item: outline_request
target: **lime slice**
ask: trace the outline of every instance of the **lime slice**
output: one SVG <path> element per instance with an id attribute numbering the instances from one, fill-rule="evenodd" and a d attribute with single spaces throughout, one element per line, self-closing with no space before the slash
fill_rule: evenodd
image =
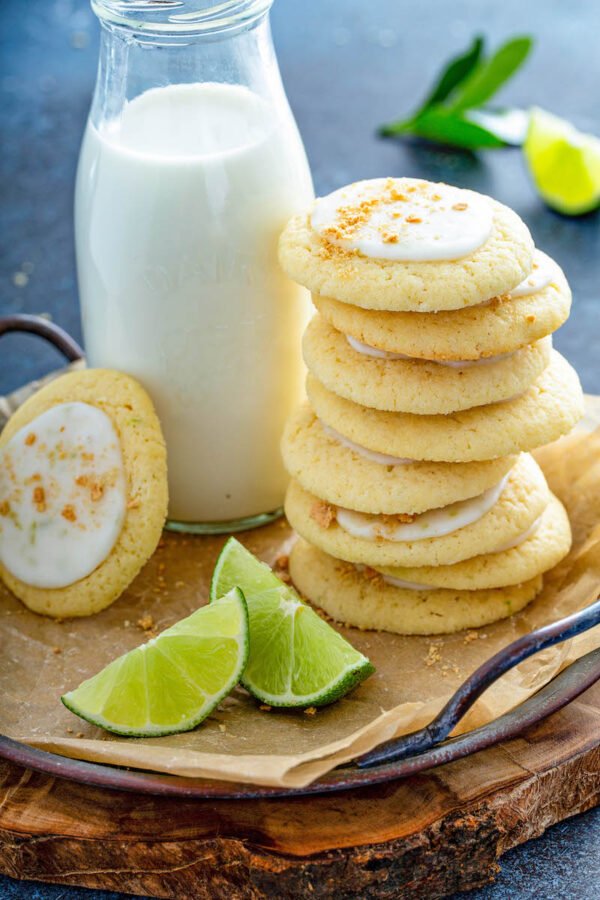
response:
<path id="1" fill-rule="evenodd" d="M 248 605 L 250 632 L 250 653 L 248 663 L 242 677 L 242 684 L 254 696 L 270 706 L 293 707 L 322 706 L 338 699 L 375 671 L 368 658 L 355 649 L 310 607 L 302 602 L 294 590 L 280 581 L 268 566 L 258 560 L 235 539 L 230 537 L 221 552 L 213 574 L 210 595 L 211 603 L 217 601 L 235 585 L 242 585 Z"/>
<path id="2" fill-rule="evenodd" d="M 533 179 L 540 194 L 548 206 L 566 215 L 580 215 L 592 211 L 600 205 L 600 140 L 594 136 L 577 131 L 570 123 L 535 107 L 531 112 L 528 130 L 524 145 L 524 151 Z"/>
<path id="3" fill-rule="evenodd" d="M 190 730 L 206 718 L 239 681 L 248 656 L 248 615 L 243 593 L 234 587 L 218 603 L 203 607 L 148 642 L 113 661 L 97 674 L 61 698 L 64 705 L 74 713 L 93 724 L 120 735 L 139 736 L 159 736 Z"/>

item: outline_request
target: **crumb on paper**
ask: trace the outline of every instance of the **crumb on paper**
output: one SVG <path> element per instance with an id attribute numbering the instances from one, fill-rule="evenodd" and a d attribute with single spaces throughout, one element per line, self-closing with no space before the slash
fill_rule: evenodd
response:
<path id="1" fill-rule="evenodd" d="M 323 500 L 317 500 L 312 506 L 310 512 L 310 516 L 319 526 L 327 529 L 336 521 L 336 511 L 335 507 Z"/>
<path id="2" fill-rule="evenodd" d="M 185 582 L 180 580 L 177 580 L 174 585 L 175 588 L 178 589 L 185 587 Z"/>
<path id="3" fill-rule="evenodd" d="M 261 704 L 259 707 L 260 710 L 263 711 L 267 712 L 271 711 L 272 707 L 266 704 Z"/>
<path id="4" fill-rule="evenodd" d="M 146 636 L 151 637 L 155 636 L 157 634 L 156 627 L 157 627 L 152 615 L 146 614 L 139 618 L 136 623 L 139 628 L 143 630 Z"/>
<path id="5" fill-rule="evenodd" d="M 317 707 L 312 706 L 305 709 L 304 710 L 304 714 L 308 716 L 312 716 L 316 715 L 317 711 Z"/>
<path id="6" fill-rule="evenodd" d="M 73 733 L 73 729 L 71 727 L 67 727 L 66 730 L 66 731 L 68 734 L 72 734 Z"/>
<path id="7" fill-rule="evenodd" d="M 218 727 L 220 732 L 223 733 L 225 733 L 227 729 L 225 724 L 223 723 L 218 723 Z"/>
<path id="8" fill-rule="evenodd" d="M 124 619 L 123 625 L 125 628 L 129 628 L 131 624 L 130 620 L 126 619 L 125 621 Z"/>
<path id="9" fill-rule="evenodd" d="M 84 733 L 82 732 L 78 732 L 76 735 L 76 737 L 80 739 L 84 738 Z"/>
<path id="10" fill-rule="evenodd" d="M 428 650 L 427 654 L 425 658 L 425 662 L 426 666 L 430 667 L 440 662 L 442 657 L 441 654 L 440 645 L 438 644 L 432 643 L 428 645 Z"/>
<path id="11" fill-rule="evenodd" d="M 62 652 L 62 648 L 58 647 L 59 646 L 54 646 L 52 649 L 52 653 L 56 655 L 60 655 Z"/>
<path id="12" fill-rule="evenodd" d="M 469 630 L 464 637 L 464 644 L 468 645 L 472 642 L 478 640 L 478 634 L 476 630 Z"/>

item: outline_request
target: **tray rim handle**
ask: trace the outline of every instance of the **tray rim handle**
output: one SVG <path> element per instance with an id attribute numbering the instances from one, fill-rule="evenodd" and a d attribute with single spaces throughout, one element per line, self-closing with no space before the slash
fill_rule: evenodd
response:
<path id="1" fill-rule="evenodd" d="M 428 750 L 447 739 L 458 723 L 475 702 L 497 679 L 523 661 L 536 653 L 576 636 L 600 624 L 600 598 L 586 607 L 568 616 L 527 633 L 500 650 L 481 665 L 462 683 L 435 718 L 426 727 L 387 742 L 355 760 L 359 768 L 367 768 L 402 759 Z"/>
<path id="2" fill-rule="evenodd" d="M 14 314 L 0 317 L 0 338 L 9 333 L 28 333 L 40 337 L 52 345 L 70 362 L 74 362 L 84 358 L 84 351 L 75 339 L 71 337 L 66 330 L 45 318 L 39 315 L 25 314 Z"/>

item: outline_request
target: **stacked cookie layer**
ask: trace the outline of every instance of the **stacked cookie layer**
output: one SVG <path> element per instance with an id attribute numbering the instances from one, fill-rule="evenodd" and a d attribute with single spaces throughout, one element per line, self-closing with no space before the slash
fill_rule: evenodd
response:
<path id="1" fill-rule="evenodd" d="M 567 318 L 572 297 L 559 266 L 533 246 L 528 230 L 515 213 L 487 197 L 447 186 L 408 179 L 380 179 L 351 185 L 317 201 L 311 214 L 292 219 L 280 239 L 280 262 L 291 277 L 311 289 L 317 311 L 304 336 L 308 401 L 288 422 L 282 445 L 284 461 L 292 479 L 286 500 L 287 519 L 301 536 L 289 559 L 292 578 L 301 593 L 336 619 L 356 626 L 405 633 L 443 633 L 486 624 L 521 610 L 540 590 L 543 574 L 567 554 L 571 539 L 567 516 L 528 451 L 569 431 L 582 414 L 583 402 L 577 375 L 552 346 L 551 334 Z"/>

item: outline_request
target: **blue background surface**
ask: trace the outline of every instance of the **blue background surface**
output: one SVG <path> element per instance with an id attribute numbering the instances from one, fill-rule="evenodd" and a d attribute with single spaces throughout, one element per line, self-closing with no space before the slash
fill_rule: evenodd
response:
<path id="1" fill-rule="evenodd" d="M 484 33 L 493 44 L 514 33 L 532 33 L 537 47 L 526 67 L 503 92 L 502 100 L 519 106 L 538 105 L 571 119 L 579 127 L 600 134 L 600 8 L 595 0 L 451 0 L 278 0 L 271 18 L 284 81 L 308 151 L 317 191 L 322 193 L 355 179 L 384 175 L 413 175 L 450 181 L 488 193 L 515 208 L 529 226 L 538 245 L 556 258 L 564 268 L 575 293 L 572 317 L 556 336 L 555 345 L 578 367 L 585 390 L 600 394 L 600 222 L 598 213 L 573 221 L 548 212 L 532 189 L 519 150 L 504 150 L 473 156 L 376 138 L 376 125 L 410 112 L 447 56 L 464 48 L 476 32 Z M 46 313 L 80 339 L 73 252 L 72 201 L 75 165 L 95 77 L 98 27 L 85 0 L 3 0 L 0 9 L 0 127 L 3 139 L 0 160 L 0 312 Z M 599 810 L 555 827 L 542 838 L 506 855 L 497 884 L 468 895 L 476 900 L 575 898 L 597 900 L 600 890 L 600 814 Z M 58 365 L 58 355 L 28 337 L 9 336 L 0 345 L 0 395 Z M 12 882 L 0 877 L 0 898 L 113 898 L 118 895 Z"/>

